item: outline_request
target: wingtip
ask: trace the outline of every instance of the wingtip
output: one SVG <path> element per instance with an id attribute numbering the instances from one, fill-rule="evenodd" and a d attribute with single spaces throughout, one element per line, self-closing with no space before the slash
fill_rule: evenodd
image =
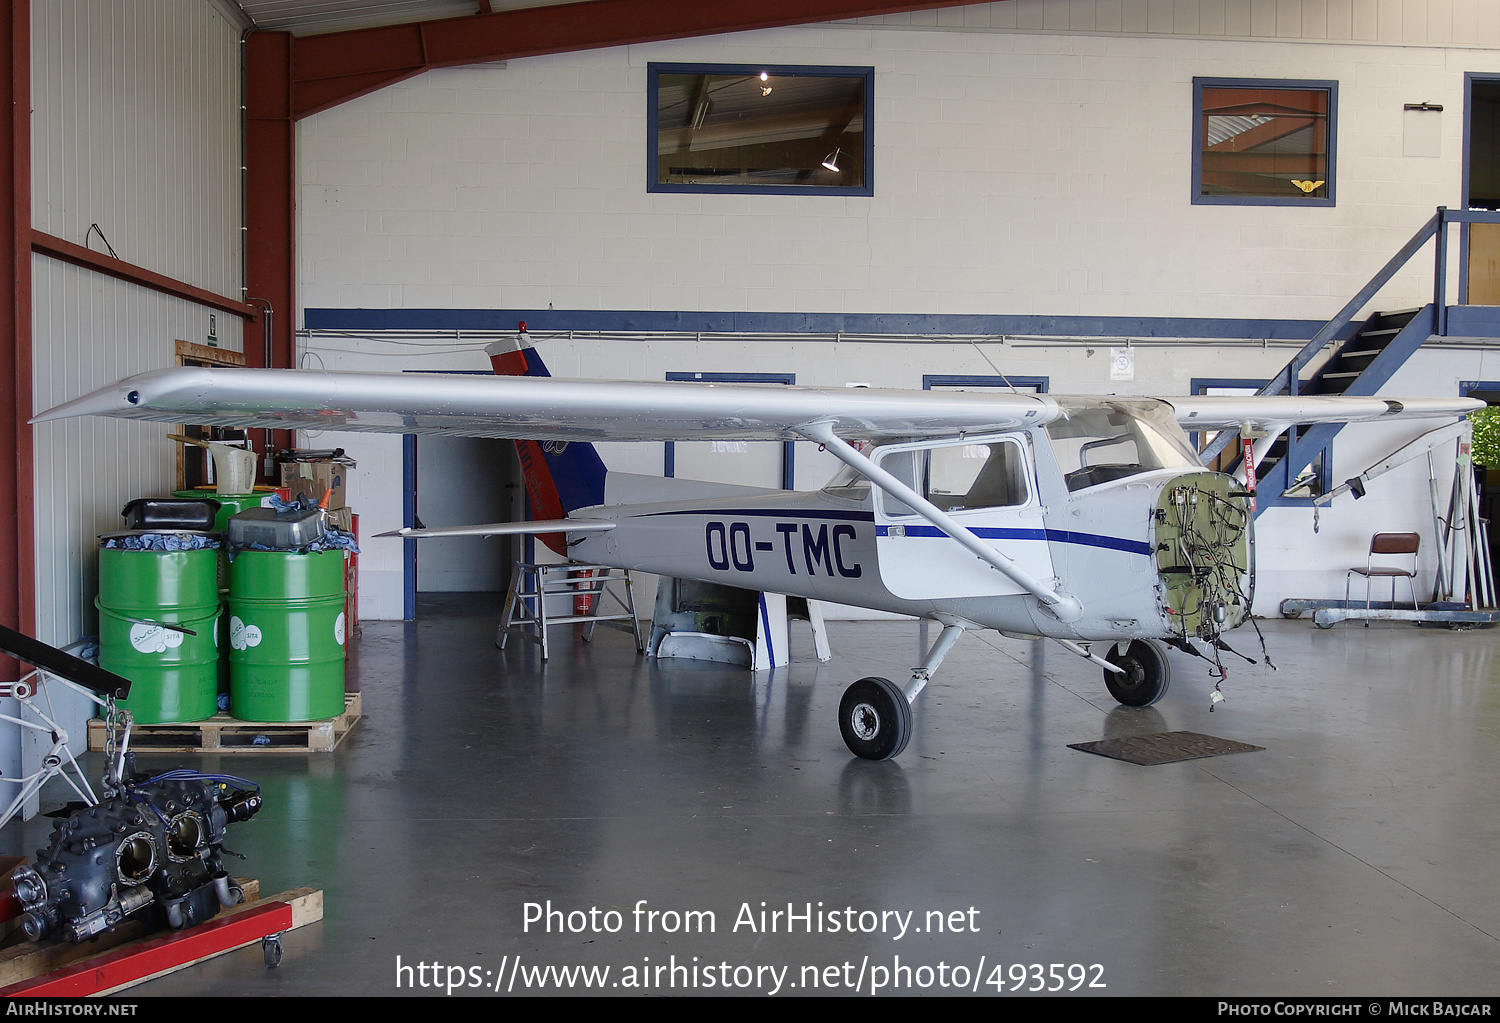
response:
<path id="1" fill-rule="evenodd" d="M 123 415 L 130 417 L 134 408 L 147 408 L 174 388 L 180 388 L 185 381 L 191 384 L 201 380 L 210 370 L 204 367 L 180 368 L 156 370 L 138 374 L 100 388 L 37 414 L 29 421 L 33 424 L 63 419 L 93 415 Z M 150 416 L 136 414 L 137 419 Z"/>
<path id="2" fill-rule="evenodd" d="M 126 410 L 139 401 L 138 392 L 125 382 L 98 390 L 53 407 L 34 416 L 28 421 L 33 425 L 62 419 L 93 415 L 102 415 Z"/>

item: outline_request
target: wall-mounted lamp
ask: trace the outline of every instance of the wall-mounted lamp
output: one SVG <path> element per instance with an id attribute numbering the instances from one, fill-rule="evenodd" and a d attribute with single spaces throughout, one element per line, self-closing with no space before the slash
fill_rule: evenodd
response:
<path id="1" fill-rule="evenodd" d="M 821 166 L 833 172 L 837 173 L 840 169 L 837 164 L 837 160 L 841 152 L 841 148 L 837 148 L 832 152 L 822 161 Z"/>

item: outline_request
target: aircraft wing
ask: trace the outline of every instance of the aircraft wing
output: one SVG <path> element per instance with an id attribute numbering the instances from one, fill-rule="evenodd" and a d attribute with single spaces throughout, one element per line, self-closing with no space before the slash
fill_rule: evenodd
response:
<path id="1" fill-rule="evenodd" d="M 549 441 L 729 439 L 750 440 L 800 440 L 799 426 L 827 421 L 842 438 L 950 436 L 1045 424 L 1062 414 L 1056 400 L 1047 395 L 677 382 L 599 381 L 538 377 L 344 372 L 186 367 L 137 375 L 41 413 L 32 422 L 91 415 L 255 429 L 294 429 L 394 433 L 437 433 Z M 1483 405 L 1466 398 L 1402 400 L 1372 397 L 1242 397 L 1196 396 L 1166 399 L 1184 428 L 1225 428 L 1244 424 L 1275 428 L 1294 423 L 1374 421 L 1402 417 L 1455 417 Z"/>
<path id="2" fill-rule="evenodd" d="M 131 377 L 38 415 L 33 423 L 87 414 L 252 429 L 294 429 L 394 433 L 442 433 L 486 437 L 565 441 L 725 439 L 801 440 L 794 427 L 826 420 L 842 437 L 945 436 L 960 432 L 997 431 L 1049 422 L 1060 413 L 1057 404 L 1046 395 L 913 391 L 685 382 L 589 381 L 542 377 L 340 372 L 189 367 L 151 372 Z"/>

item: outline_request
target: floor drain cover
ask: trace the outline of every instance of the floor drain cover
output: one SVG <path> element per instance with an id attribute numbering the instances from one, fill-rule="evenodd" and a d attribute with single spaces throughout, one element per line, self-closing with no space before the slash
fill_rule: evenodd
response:
<path id="1" fill-rule="evenodd" d="M 1262 747 L 1188 731 L 1174 731 L 1117 738 L 1069 745 L 1072 748 L 1144 766 L 1162 764 L 1243 752 L 1263 750 Z"/>

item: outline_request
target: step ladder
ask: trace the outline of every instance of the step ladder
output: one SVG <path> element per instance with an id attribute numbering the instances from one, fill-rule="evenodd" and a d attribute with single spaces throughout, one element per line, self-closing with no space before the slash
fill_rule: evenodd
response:
<path id="1" fill-rule="evenodd" d="M 518 562 L 514 567 L 506 599 L 503 617 L 496 635 L 496 646 L 503 650 L 512 635 L 540 646 L 543 662 L 549 658 L 548 628 L 552 626 L 583 623 L 587 625 L 582 638 L 591 642 L 595 625 L 603 624 L 632 633 L 639 654 L 645 650 L 635 604 L 633 586 L 629 571 L 601 565 L 572 563 L 546 564 Z M 559 598 L 570 598 L 571 614 L 547 614 L 548 597 L 553 597 L 554 608 Z M 606 614 L 606 600 L 619 609 Z"/>

